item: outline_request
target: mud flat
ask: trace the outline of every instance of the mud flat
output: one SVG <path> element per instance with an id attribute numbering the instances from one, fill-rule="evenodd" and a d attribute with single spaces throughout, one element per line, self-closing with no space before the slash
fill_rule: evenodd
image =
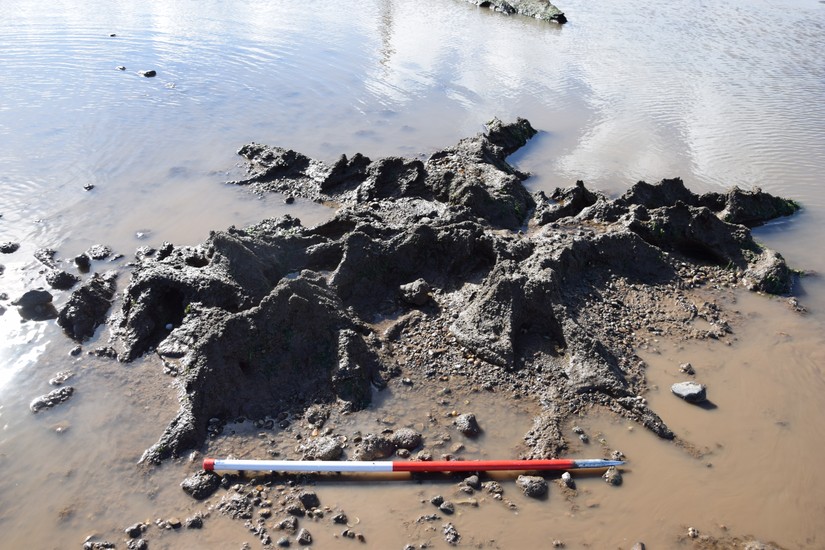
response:
<path id="1" fill-rule="evenodd" d="M 753 190 L 695 195 L 678 179 L 639 183 L 615 200 L 577 184 L 547 196 L 526 191 L 523 175 L 505 160 L 537 133 L 526 119 L 509 124 L 491 120 L 486 132 L 435 153 L 428 159 L 342 157 L 330 165 L 286 149 L 250 143 L 238 152 L 249 162 L 248 178 L 231 183 L 337 205 L 333 219 L 312 228 L 289 216 L 213 233 L 201 246 L 165 246 L 139 258 L 117 313 L 109 320 L 114 351 L 125 363 L 150 352 L 158 355 L 179 389 L 180 410 L 140 460 L 149 465 L 210 447 L 226 454 L 245 453 L 249 448 L 233 448 L 223 429 L 231 422 L 249 422 L 253 430 L 273 430 L 292 435 L 299 445 L 286 446 L 275 437 L 255 442 L 255 452 L 292 458 L 348 459 L 462 457 L 463 444 L 443 452 L 444 441 L 423 439 L 420 427 L 395 427 L 350 437 L 337 432 L 347 416 L 369 405 L 376 388 L 404 387 L 436 400 L 443 392 L 492 393 L 538 404 L 532 427 L 524 436 L 526 457 L 557 457 L 586 432 L 568 430 L 569 421 L 594 409 L 632 421 L 696 454 L 692 443 L 671 430 L 646 403 L 645 363 L 634 351 L 660 335 L 678 339 L 725 339 L 732 330 L 725 310 L 704 297 L 709 289 L 743 285 L 756 292 L 790 293 L 794 274 L 780 255 L 755 243 L 748 228 L 798 210 L 796 203 Z M 257 508 L 258 522 L 250 528 L 266 545 L 274 542 L 272 531 L 285 530 L 303 545 L 310 536 L 292 525 L 268 524 L 273 516 L 316 516 L 320 508 L 294 484 L 272 475 L 264 485 L 238 485 L 209 510 L 249 521 Z M 187 491 L 200 500 L 239 479 L 201 474 L 187 481 Z M 470 431 L 469 411 L 454 410 L 452 424 L 470 439 L 484 427 L 484 419 Z M 497 495 L 492 484 L 482 490 Z"/>

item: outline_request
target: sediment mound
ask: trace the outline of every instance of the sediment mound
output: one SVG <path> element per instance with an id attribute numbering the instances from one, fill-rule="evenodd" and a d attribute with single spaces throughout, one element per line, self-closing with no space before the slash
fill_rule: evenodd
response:
<path id="1" fill-rule="evenodd" d="M 677 333 L 686 337 L 724 337 L 731 330 L 717 306 L 692 300 L 688 289 L 710 280 L 779 294 L 790 290 L 791 274 L 781 256 L 756 244 L 743 223 L 756 224 L 797 209 L 795 204 L 756 191 L 696 196 L 678 178 L 651 185 L 641 181 L 617 200 L 586 189 L 582 182 L 548 196 L 526 192 L 522 175 L 504 160 L 536 133 L 525 119 L 513 124 L 491 121 L 487 132 L 433 154 L 427 161 L 393 158 L 372 161 L 358 154 L 329 165 L 283 148 L 249 144 L 238 152 L 250 162 L 250 177 L 236 183 L 342 205 L 332 220 L 308 229 L 291 217 L 267 220 L 247 228 L 213 232 L 200 247 L 167 247 L 163 254 L 139 261 L 113 326 L 121 360 L 128 361 L 154 348 L 180 381 L 180 412 L 143 459 L 155 462 L 204 442 L 210 418 L 274 416 L 286 407 L 324 402 L 355 410 L 369 403 L 371 384 L 379 387 L 406 368 L 451 373 L 462 357 L 474 356 L 473 368 L 460 371 L 490 389 L 507 379 L 538 397 L 544 409 L 526 439 L 535 457 L 557 456 L 567 446 L 559 425 L 569 416 L 595 404 L 637 421 L 666 439 L 674 435 L 639 395 L 645 390 L 644 363 L 633 353 L 643 334 Z M 425 361 L 410 361 L 406 349 L 436 349 Z M 700 317 L 712 328 L 695 331 L 691 322 Z"/>

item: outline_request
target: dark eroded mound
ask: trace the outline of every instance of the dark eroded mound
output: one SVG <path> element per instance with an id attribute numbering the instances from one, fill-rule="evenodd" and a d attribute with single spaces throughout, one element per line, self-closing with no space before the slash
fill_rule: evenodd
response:
<path id="1" fill-rule="evenodd" d="M 343 206 L 329 222 L 308 229 L 291 217 L 263 221 L 248 228 L 214 232 L 201 246 L 171 248 L 138 264 L 114 325 L 122 360 L 130 360 L 154 348 L 180 379 L 180 412 L 143 459 L 156 461 L 204 442 L 210 417 L 265 417 L 285 407 L 336 401 L 343 407 L 358 408 L 369 402 L 371 385 L 382 386 L 387 378 L 421 363 L 399 361 L 398 340 L 425 350 L 435 345 L 426 332 L 404 330 L 417 317 L 451 335 L 448 346 L 431 355 L 423 369 L 451 369 L 457 353 L 477 357 L 472 375 L 491 387 L 510 374 L 541 401 L 544 411 L 527 437 L 534 456 L 553 456 L 566 448 L 559 424 L 571 414 L 597 404 L 639 422 L 666 439 L 674 435 L 639 395 L 645 390 L 644 365 L 633 352 L 638 333 L 691 332 L 690 321 L 701 317 L 712 327 L 703 334 L 722 338 L 729 329 L 715 304 L 695 304 L 685 292 L 688 286 L 712 278 L 774 293 L 788 292 L 791 274 L 781 256 L 757 245 L 746 226 L 794 211 L 794 204 L 755 191 L 695 196 L 677 178 L 652 185 L 641 182 L 616 200 L 588 190 L 581 183 L 548 196 L 527 193 L 521 182 L 525 177 L 504 161 L 536 132 L 525 119 L 507 126 L 495 120 L 484 135 L 469 138 L 422 161 L 398 158 L 342 157 L 331 166 L 287 149 L 250 144 L 239 151 L 250 163 L 250 177 L 243 182 L 259 189 L 337 202 Z"/>

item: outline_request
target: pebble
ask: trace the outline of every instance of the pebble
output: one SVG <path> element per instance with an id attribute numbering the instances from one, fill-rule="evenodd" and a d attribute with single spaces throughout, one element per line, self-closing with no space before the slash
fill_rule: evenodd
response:
<path id="1" fill-rule="evenodd" d="M 618 486 L 621 485 L 623 480 L 620 471 L 614 467 L 610 467 L 605 472 L 602 477 L 605 481 L 607 483 L 614 486 Z"/>
<path id="2" fill-rule="evenodd" d="M 697 538 L 699 536 L 699 532 L 696 528 L 692 527 L 689 527 L 687 533 L 688 537 L 692 538 L 693 539 Z"/>
<path id="3" fill-rule="evenodd" d="M 693 381 L 674 383 L 671 388 L 672 393 L 690 403 L 700 403 L 706 400 L 706 386 Z"/>
<path id="4" fill-rule="evenodd" d="M 548 490 L 548 486 L 546 480 L 540 476 L 519 475 L 516 481 L 517 485 L 521 487 L 524 494 L 529 497 L 534 498 L 539 498 L 547 494 Z"/>
<path id="5" fill-rule="evenodd" d="M 443 526 L 443 530 L 444 538 L 447 543 L 452 545 L 456 545 L 460 541 L 461 535 L 453 525 L 452 523 L 448 523 Z"/>
<path id="6" fill-rule="evenodd" d="M 66 401 L 73 395 L 75 389 L 71 386 L 66 386 L 54 390 L 45 395 L 35 398 L 29 405 L 30 409 L 34 414 L 45 408 L 50 408 Z"/>
<path id="7" fill-rule="evenodd" d="M 565 486 L 566 486 L 571 489 L 575 489 L 576 486 L 571 474 L 568 472 L 564 472 L 561 477 L 561 479 Z"/>
<path id="8" fill-rule="evenodd" d="M 284 548 L 289 547 L 291 543 L 289 538 L 285 536 L 283 536 L 279 538 L 277 542 L 276 541 L 277 546 Z"/>
<path id="9" fill-rule="evenodd" d="M 312 536 L 308 530 L 303 527 L 298 533 L 296 537 L 296 541 L 301 545 L 311 545 L 313 540 Z"/>
<path id="10" fill-rule="evenodd" d="M 15 242 L 8 241 L 0 243 L 0 253 L 9 254 L 16 252 L 20 248 L 20 244 Z"/>
<path id="11" fill-rule="evenodd" d="M 298 500 L 302 503 L 304 507 L 308 510 L 319 507 L 320 505 L 320 501 L 316 493 L 312 491 L 301 491 L 298 496 Z"/>
<path id="12" fill-rule="evenodd" d="M 149 78 L 154 77 L 155 77 L 157 73 L 156 72 L 155 70 L 141 70 L 143 71 L 138 71 L 138 75 Z"/>
<path id="13" fill-rule="evenodd" d="M 474 414 L 472 413 L 468 413 L 457 416 L 454 422 L 455 425 L 462 434 L 469 437 L 476 437 L 481 431 L 481 429 Z"/>
<path id="14" fill-rule="evenodd" d="M 640 542 L 635 543 L 631 549 L 632 550 L 646 550 L 646 547 L 644 543 L 640 541 Z"/>
<path id="15" fill-rule="evenodd" d="M 61 371 L 56 373 L 54 377 L 49 380 L 49 384 L 55 386 L 60 386 L 72 377 L 74 376 L 74 373 L 70 371 Z"/>
<path id="16" fill-rule="evenodd" d="M 685 363 L 681 365 L 680 364 L 679 371 L 681 372 L 689 375 L 693 375 L 695 374 L 695 370 L 690 363 Z"/>
<path id="17" fill-rule="evenodd" d="M 453 503 L 445 500 L 439 506 L 439 510 L 444 513 L 448 515 L 450 515 L 454 513 L 455 509 Z"/>

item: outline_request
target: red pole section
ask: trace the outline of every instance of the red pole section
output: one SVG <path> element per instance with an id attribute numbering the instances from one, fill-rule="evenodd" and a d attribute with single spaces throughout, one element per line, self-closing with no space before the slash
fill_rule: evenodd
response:
<path id="1" fill-rule="evenodd" d="M 567 459 L 547 459 L 543 460 L 479 460 L 457 461 L 415 461 L 393 462 L 393 472 L 453 472 L 476 471 L 507 471 L 530 470 L 566 470 L 576 468 L 575 460 Z"/>

